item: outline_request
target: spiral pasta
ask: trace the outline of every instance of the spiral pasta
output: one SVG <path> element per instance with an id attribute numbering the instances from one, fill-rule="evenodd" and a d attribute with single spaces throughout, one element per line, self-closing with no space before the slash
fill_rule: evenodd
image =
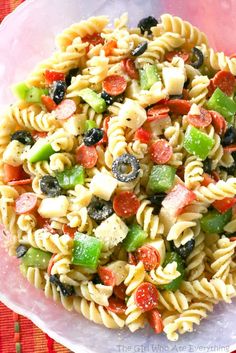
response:
<path id="1" fill-rule="evenodd" d="M 165 290 L 166 291 L 160 291 L 159 294 L 159 301 L 158 308 L 161 310 L 166 309 L 171 312 L 176 311 L 180 313 L 189 308 L 189 300 L 187 296 L 179 290 L 173 292 Z"/>
<path id="2" fill-rule="evenodd" d="M 217 244 L 217 248 L 214 252 L 213 255 L 214 261 L 211 265 L 211 267 L 214 272 L 213 278 L 219 278 L 225 280 L 229 273 L 232 259 L 232 257 L 234 254 L 234 250 L 236 246 L 236 241 L 230 242 L 229 238 L 222 238 L 218 240 Z"/>
<path id="3" fill-rule="evenodd" d="M 81 296 L 82 297 L 89 301 L 95 302 L 97 304 L 104 306 L 108 306 L 109 304 L 108 300 L 109 298 L 112 294 L 112 287 L 110 286 L 105 286 L 101 284 L 97 284 L 95 285 L 90 281 L 82 281 L 81 284 L 79 288 L 79 292 Z"/>
<path id="4" fill-rule="evenodd" d="M 194 156 L 191 156 L 187 158 L 185 162 L 184 177 L 185 184 L 189 189 L 193 189 L 199 186 L 201 182 L 203 179 L 203 172 L 204 172 L 203 168 L 203 164 L 201 160 Z"/>
<path id="5" fill-rule="evenodd" d="M 210 204 L 216 200 L 221 200 L 226 197 L 233 197 L 236 193 L 236 178 L 230 178 L 226 181 L 221 180 L 214 184 L 212 183 L 207 186 L 208 187 L 202 186 L 197 190 L 195 192 L 198 200 L 202 202 Z"/>
<path id="6" fill-rule="evenodd" d="M 201 277 L 205 269 L 204 260 L 206 255 L 205 252 L 205 247 L 204 236 L 203 232 L 200 232 L 195 238 L 195 246 L 193 250 L 187 258 L 186 261 L 186 266 L 187 264 L 186 271 L 188 280 L 191 281 L 198 279 Z"/>
<path id="7" fill-rule="evenodd" d="M 180 276 L 180 272 L 178 272 L 177 267 L 177 263 L 175 262 L 171 262 L 173 263 L 170 263 L 163 268 L 160 266 L 155 270 L 151 270 L 149 275 L 147 275 L 146 279 L 156 285 L 159 286 L 170 283 L 172 281 L 178 277 Z"/>
<path id="8" fill-rule="evenodd" d="M 191 83 L 191 88 L 189 92 L 189 95 L 191 99 L 190 101 L 201 106 L 205 104 L 208 92 L 208 88 L 207 88 L 210 82 L 209 78 L 206 76 L 195 76 Z"/>

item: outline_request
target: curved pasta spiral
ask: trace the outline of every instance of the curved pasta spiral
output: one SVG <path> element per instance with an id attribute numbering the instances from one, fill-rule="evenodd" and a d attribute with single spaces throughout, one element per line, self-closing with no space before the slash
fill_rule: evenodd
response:
<path id="1" fill-rule="evenodd" d="M 84 104 L 83 107 L 82 113 L 85 114 L 88 120 L 92 120 L 95 121 L 96 125 L 101 128 L 103 123 L 103 115 L 101 114 L 96 113 L 88 104 Z"/>
<path id="2" fill-rule="evenodd" d="M 14 206 L 10 204 L 2 199 L 0 201 L 0 224 L 2 224 L 5 230 L 3 234 L 3 240 L 8 250 L 10 255 L 14 256 L 15 254 L 15 249 L 18 243 L 18 239 L 20 238 L 21 234 L 21 232 L 18 227 L 17 222 L 17 217 L 16 215 Z"/>
<path id="3" fill-rule="evenodd" d="M 108 73 L 108 69 L 109 57 L 108 59 L 105 55 L 101 55 L 99 56 L 94 56 L 89 60 L 88 60 L 86 64 L 87 66 L 83 71 L 83 75 L 87 75 L 89 76 L 88 80 L 90 83 L 94 83 L 96 84 L 102 82 L 106 77 Z"/>
<path id="4" fill-rule="evenodd" d="M 109 125 L 107 133 L 108 137 L 108 149 L 111 154 L 113 157 L 113 159 L 115 159 L 125 153 L 126 153 L 127 145 L 125 137 L 125 129 L 120 120 L 118 117 L 114 117 L 109 121 Z"/>
<path id="5" fill-rule="evenodd" d="M 212 161 L 212 169 L 216 169 L 216 168 L 218 164 L 221 160 L 223 156 L 224 150 L 223 152 L 223 148 L 221 144 L 221 140 L 219 135 L 215 133 L 213 137 L 215 142 L 213 147 L 208 156 Z"/>
<path id="6" fill-rule="evenodd" d="M 226 197 L 234 197 L 236 193 L 236 178 L 230 178 L 226 181 L 221 180 L 214 184 L 212 183 L 207 186 L 208 187 L 202 186 L 198 189 L 194 191 L 196 195 L 198 200 L 207 204 L 213 203 L 216 200 L 221 200 Z"/>
<path id="7" fill-rule="evenodd" d="M 62 128 L 58 129 L 51 135 L 49 133 L 48 138 L 48 139 L 52 146 L 53 150 L 57 152 L 62 150 L 63 151 L 69 152 L 72 151 L 76 143 L 76 141 L 75 137 L 71 134 L 67 132 Z"/>
<path id="8" fill-rule="evenodd" d="M 207 66 L 215 70 L 215 71 L 222 70 L 228 71 L 232 73 L 235 77 L 236 73 L 236 58 L 231 59 L 222 52 L 216 52 L 211 48 L 210 48 L 203 44 L 199 48 L 203 53 L 204 57 L 204 61 Z"/>
<path id="9" fill-rule="evenodd" d="M 24 231 L 25 232 L 29 232 L 33 230 L 36 226 L 37 222 L 35 216 L 31 214 L 23 214 L 19 216 L 17 220 L 17 224 L 20 230 Z"/>
<path id="10" fill-rule="evenodd" d="M 176 311 L 180 313 L 189 308 L 189 301 L 186 295 L 179 290 L 175 291 L 176 292 L 168 291 L 161 291 L 163 290 L 159 291 L 159 300 L 158 307 L 161 311 L 164 308 L 171 312 Z"/>
<path id="11" fill-rule="evenodd" d="M 208 92 L 208 88 L 207 88 L 210 82 L 208 76 L 195 76 L 191 83 L 191 88 L 189 92 L 190 100 L 191 103 L 193 103 L 197 104 L 201 106 L 205 104 Z"/>
<path id="12" fill-rule="evenodd" d="M 205 256 L 206 256 L 204 248 L 205 248 L 204 238 L 204 234 L 205 233 L 201 232 L 195 237 L 195 246 L 193 250 L 187 258 L 186 261 L 186 272 L 188 280 L 191 281 L 195 280 L 200 278 L 200 277 L 203 273 L 205 268 L 204 261 Z"/>
<path id="13" fill-rule="evenodd" d="M 82 89 L 87 88 L 89 85 L 89 75 L 83 75 L 79 74 L 79 75 L 72 77 L 71 83 L 67 88 L 66 96 L 67 98 L 71 98 L 78 97 L 79 93 Z"/>
<path id="14" fill-rule="evenodd" d="M 185 168 L 184 169 L 184 178 L 185 184 L 188 189 L 193 189 L 199 186 L 203 179 L 203 174 L 204 172 L 203 168 L 203 164 L 201 160 L 194 156 L 189 156 L 186 160 L 184 164 Z"/>
<path id="15" fill-rule="evenodd" d="M 50 164 L 48 161 L 41 161 L 34 163 L 32 163 L 27 160 L 26 159 L 23 163 L 23 168 L 26 173 L 33 176 L 37 175 L 37 176 L 41 177 L 46 175 L 50 175 L 54 176 L 55 174 L 53 170 L 51 169 Z"/>
<path id="16" fill-rule="evenodd" d="M 66 153 L 66 152 L 64 153 L 54 153 L 54 154 L 50 156 L 50 163 L 49 163 L 51 171 L 59 171 L 59 172 L 63 171 L 68 168 L 72 167 L 75 162 L 75 158 L 74 157 L 71 153 Z"/>
<path id="17" fill-rule="evenodd" d="M 44 271 L 34 267 L 26 267 L 23 272 L 22 270 L 21 272 L 23 275 L 28 281 L 31 284 L 36 288 L 39 289 L 44 289 L 45 287 L 46 281 L 44 277 Z"/>
<path id="18" fill-rule="evenodd" d="M 127 152 L 133 155 L 138 159 L 143 159 L 148 150 L 148 145 L 145 143 L 143 143 L 139 140 L 134 140 L 136 141 L 129 142 L 127 146 Z"/>
<path id="19" fill-rule="evenodd" d="M 94 227 L 94 225 L 91 219 L 88 214 L 87 207 L 84 207 L 79 210 L 70 212 L 67 214 L 67 218 L 69 222 L 69 226 L 72 227 L 77 227 L 79 232 L 85 232 L 89 234 L 91 234 L 92 231 Z"/>
<path id="20" fill-rule="evenodd" d="M 213 255 L 214 261 L 215 262 L 211 263 L 211 267 L 214 272 L 213 278 L 219 278 L 225 280 L 229 273 L 233 255 L 234 255 L 234 251 L 236 247 L 236 241 L 232 241 L 232 242 L 227 238 L 222 238 L 218 240 L 217 244 L 217 248 L 214 252 Z"/>
<path id="21" fill-rule="evenodd" d="M 173 280 L 180 276 L 180 272 L 177 269 L 177 263 L 175 262 L 173 262 L 168 264 L 163 268 L 162 266 L 158 266 L 158 268 L 156 269 L 151 270 L 149 274 L 146 275 L 146 280 L 156 285 L 157 286 L 159 286 L 170 283 Z"/>
<path id="22" fill-rule="evenodd" d="M 77 293 L 78 293 L 84 298 L 89 301 L 95 302 L 97 304 L 104 306 L 108 306 L 109 304 L 108 300 L 109 298 L 112 294 L 113 290 L 112 286 L 107 286 L 100 284 L 95 284 L 94 285 L 92 281 L 82 281 L 80 286 L 78 288 Z"/>
<path id="23" fill-rule="evenodd" d="M 58 253 L 59 254 L 55 254 L 53 258 L 53 265 L 50 272 L 52 275 L 59 274 L 57 275 L 67 274 L 70 270 L 71 260 L 71 256 Z"/>

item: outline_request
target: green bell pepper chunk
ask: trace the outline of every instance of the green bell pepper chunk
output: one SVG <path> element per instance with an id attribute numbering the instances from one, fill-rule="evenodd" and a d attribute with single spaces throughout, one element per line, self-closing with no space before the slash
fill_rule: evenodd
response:
<path id="1" fill-rule="evenodd" d="M 25 98 L 26 102 L 33 103 L 41 103 L 41 96 L 43 95 L 47 95 L 48 93 L 48 89 L 44 89 L 36 87 L 30 87 L 26 93 L 26 94 Z"/>
<path id="2" fill-rule="evenodd" d="M 168 190 L 172 187 L 174 180 L 176 169 L 171 166 L 167 165 L 156 165 L 152 167 L 151 173 L 150 173 L 148 182 L 147 187 L 148 190 L 153 193 L 164 192 Z"/>
<path id="3" fill-rule="evenodd" d="M 206 134 L 194 127 L 190 125 L 189 125 L 185 133 L 184 141 L 183 145 L 187 152 L 196 156 L 203 160 L 205 160 L 214 146 L 215 141 Z"/>
<path id="4" fill-rule="evenodd" d="M 180 255 L 175 252 L 170 252 L 166 254 L 166 257 L 163 266 L 164 267 L 168 264 L 173 262 L 177 262 L 177 269 L 180 273 L 180 276 L 175 279 L 169 283 L 165 285 L 162 286 L 163 289 L 170 291 L 176 291 L 180 286 L 182 281 L 183 281 L 185 273 L 185 270 L 184 263 Z"/>
<path id="5" fill-rule="evenodd" d="M 56 152 L 52 147 L 50 143 L 49 143 L 47 139 L 39 139 L 32 147 L 29 151 L 28 154 L 28 158 L 29 162 L 34 163 L 38 162 L 39 161 L 48 160 L 50 156 Z"/>
<path id="6" fill-rule="evenodd" d="M 29 267 L 35 267 L 44 270 L 46 270 L 48 266 L 50 260 L 52 256 L 52 253 L 46 252 L 40 249 L 35 248 L 31 247 L 21 259 L 21 263 L 26 266 Z"/>
<path id="7" fill-rule="evenodd" d="M 105 111 L 107 107 L 106 104 L 105 100 L 96 93 L 96 92 L 89 88 L 84 88 L 86 89 L 82 89 L 79 93 L 79 96 L 94 109 L 95 112 L 99 114 Z"/>
<path id="8" fill-rule="evenodd" d="M 143 245 L 144 242 L 148 235 L 147 234 L 138 224 L 134 224 L 129 227 L 129 231 L 126 237 L 123 242 L 123 245 L 126 250 L 126 251 L 130 252 L 134 251 L 138 248 Z"/>
<path id="9" fill-rule="evenodd" d="M 95 121 L 91 120 L 86 120 L 85 123 L 85 132 L 86 132 L 92 129 L 92 128 L 96 128 L 98 127 Z"/>
<path id="10" fill-rule="evenodd" d="M 218 112 L 225 117 L 228 122 L 232 123 L 236 112 L 236 102 L 231 98 L 221 91 L 218 87 L 214 92 L 211 97 L 207 103 L 207 108 Z"/>
<path id="11" fill-rule="evenodd" d="M 202 230 L 206 233 L 220 233 L 224 232 L 224 228 L 227 223 L 231 220 L 232 216 L 232 209 L 229 209 L 229 210 L 222 214 L 220 213 L 216 210 L 211 210 L 204 214 L 200 221 L 201 227 Z"/>
<path id="12" fill-rule="evenodd" d="M 96 269 L 98 265 L 98 261 L 100 256 L 102 245 L 101 241 L 94 237 L 81 233 L 80 234 L 79 232 L 75 234 L 73 251 L 72 252 L 72 264 L 81 266 L 93 269 Z"/>
<path id="13" fill-rule="evenodd" d="M 30 89 L 25 82 L 21 82 L 16 84 L 11 87 L 12 89 L 13 94 L 18 98 L 22 100 L 25 100 L 26 98 L 27 93 L 29 90 Z"/>
<path id="14" fill-rule="evenodd" d="M 60 172 L 56 173 L 56 177 L 61 187 L 62 188 L 67 190 L 68 189 L 72 189 L 78 184 L 79 184 L 83 185 L 85 181 L 85 174 L 83 166 L 77 165 L 69 169 L 67 169 L 62 172 Z"/>
<path id="15" fill-rule="evenodd" d="M 148 65 L 143 69 L 139 70 L 140 78 L 140 85 L 142 90 L 149 90 L 155 82 L 160 81 L 160 76 L 157 70 L 157 69 L 156 65 Z"/>

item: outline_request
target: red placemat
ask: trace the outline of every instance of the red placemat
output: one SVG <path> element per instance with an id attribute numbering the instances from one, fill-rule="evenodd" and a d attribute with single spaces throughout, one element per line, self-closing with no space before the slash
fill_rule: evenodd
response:
<path id="1" fill-rule="evenodd" d="M 69 353 L 70 351 L 59 344 L 49 337 L 44 333 L 29 320 L 21 315 L 14 313 L 0 302 L 0 353 Z M 11 12 L 20 4 L 25 0 L 0 0 L 0 23 L 5 16 Z"/>

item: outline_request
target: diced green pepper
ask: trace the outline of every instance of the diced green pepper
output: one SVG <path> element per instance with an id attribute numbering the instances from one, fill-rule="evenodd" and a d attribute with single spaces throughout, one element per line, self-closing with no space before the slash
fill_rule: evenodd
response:
<path id="1" fill-rule="evenodd" d="M 36 87 L 30 87 L 26 93 L 26 94 L 25 98 L 26 102 L 33 103 L 41 103 L 41 96 L 43 95 L 47 95 L 49 90 Z"/>
<path id="2" fill-rule="evenodd" d="M 34 163 L 39 161 L 48 160 L 51 155 L 55 153 L 55 152 L 51 145 L 48 141 L 47 139 L 39 139 L 32 147 L 29 151 L 28 154 L 28 158 L 29 162 Z"/>
<path id="3" fill-rule="evenodd" d="M 79 184 L 83 185 L 85 181 L 85 175 L 83 166 L 77 165 L 69 169 L 67 169 L 62 172 L 60 172 L 56 173 L 56 177 L 61 187 L 62 188 L 67 190 L 68 189 L 72 189 L 78 184 Z"/>
<path id="4" fill-rule="evenodd" d="M 30 89 L 25 82 L 21 82 L 19 83 L 18 83 L 12 86 L 12 91 L 14 95 L 18 98 L 22 100 L 25 100 L 26 98 L 27 93 L 29 90 Z"/>
<path id="5" fill-rule="evenodd" d="M 209 154 L 214 145 L 215 141 L 206 134 L 194 127 L 190 125 L 189 125 L 185 133 L 184 141 L 183 145 L 187 152 L 196 156 L 203 160 L 205 160 Z"/>
<path id="6" fill-rule="evenodd" d="M 149 90 L 155 82 L 160 81 L 160 77 L 158 73 L 156 65 L 148 65 L 143 69 L 139 70 L 140 78 L 140 83 L 141 89 L 145 90 Z"/>
<path id="7" fill-rule="evenodd" d="M 79 96 L 94 109 L 95 112 L 99 114 L 105 111 L 107 107 L 106 104 L 105 100 L 99 96 L 96 92 L 89 88 L 84 88 L 86 89 L 82 89 L 79 93 Z"/>
<path id="8" fill-rule="evenodd" d="M 147 233 L 137 224 L 134 224 L 129 227 L 129 231 L 126 237 L 123 242 L 123 245 L 126 250 L 126 251 L 130 252 L 134 251 L 138 248 L 143 245 L 144 242 L 147 237 Z"/>
<path id="9" fill-rule="evenodd" d="M 47 269 L 49 262 L 52 256 L 52 253 L 46 252 L 40 249 L 38 249 L 31 247 L 27 252 L 21 259 L 22 264 L 28 267 L 36 267 L 43 270 Z"/>
<path id="10" fill-rule="evenodd" d="M 165 285 L 162 286 L 163 289 L 170 291 L 176 291 L 180 286 L 183 279 L 184 279 L 185 271 L 184 263 L 180 255 L 175 252 L 170 252 L 166 254 L 166 257 L 163 266 L 164 267 L 168 264 L 174 262 L 178 263 L 177 264 L 177 269 L 180 273 L 180 276 L 175 279 L 169 283 Z"/>
<path id="11" fill-rule="evenodd" d="M 102 245 L 101 241 L 94 237 L 81 233 L 76 233 L 74 240 L 74 246 L 72 254 L 72 264 L 78 265 L 89 268 L 94 269 L 96 269 L 98 265 L 98 261 L 100 256 Z"/>
<path id="12" fill-rule="evenodd" d="M 147 188 L 150 192 L 155 193 L 160 192 L 164 192 L 168 190 L 172 187 L 174 180 L 176 169 L 171 166 L 167 165 L 156 165 L 152 167 L 151 173 L 148 181 Z"/>
<path id="13" fill-rule="evenodd" d="M 93 128 L 97 128 L 97 125 L 95 121 L 91 120 L 86 120 L 85 123 L 85 132 L 86 132 L 92 129 Z"/>
<path id="14" fill-rule="evenodd" d="M 216 210 L 211 210 L 202 217 L 200 221 L 201 227 L 202 230 L 207 233 L 222 233 L 224 230 L 225 225 L 231 220 L 232 216 L 232 209 L 229 209 L 228 211 L 222 214 L 220 213 Z"/>
<path id="15" fill-rule="evenodd" d="M 225 94 L 218 88 L 214 91 L 214 92 L 211 97 L 207 103 L 207 108 L 218 112 L 224 116 L 228 122 L 232 123 L 234 119 L 234 116 L 236 112 L 236 102 L 231 98 Z"/>

